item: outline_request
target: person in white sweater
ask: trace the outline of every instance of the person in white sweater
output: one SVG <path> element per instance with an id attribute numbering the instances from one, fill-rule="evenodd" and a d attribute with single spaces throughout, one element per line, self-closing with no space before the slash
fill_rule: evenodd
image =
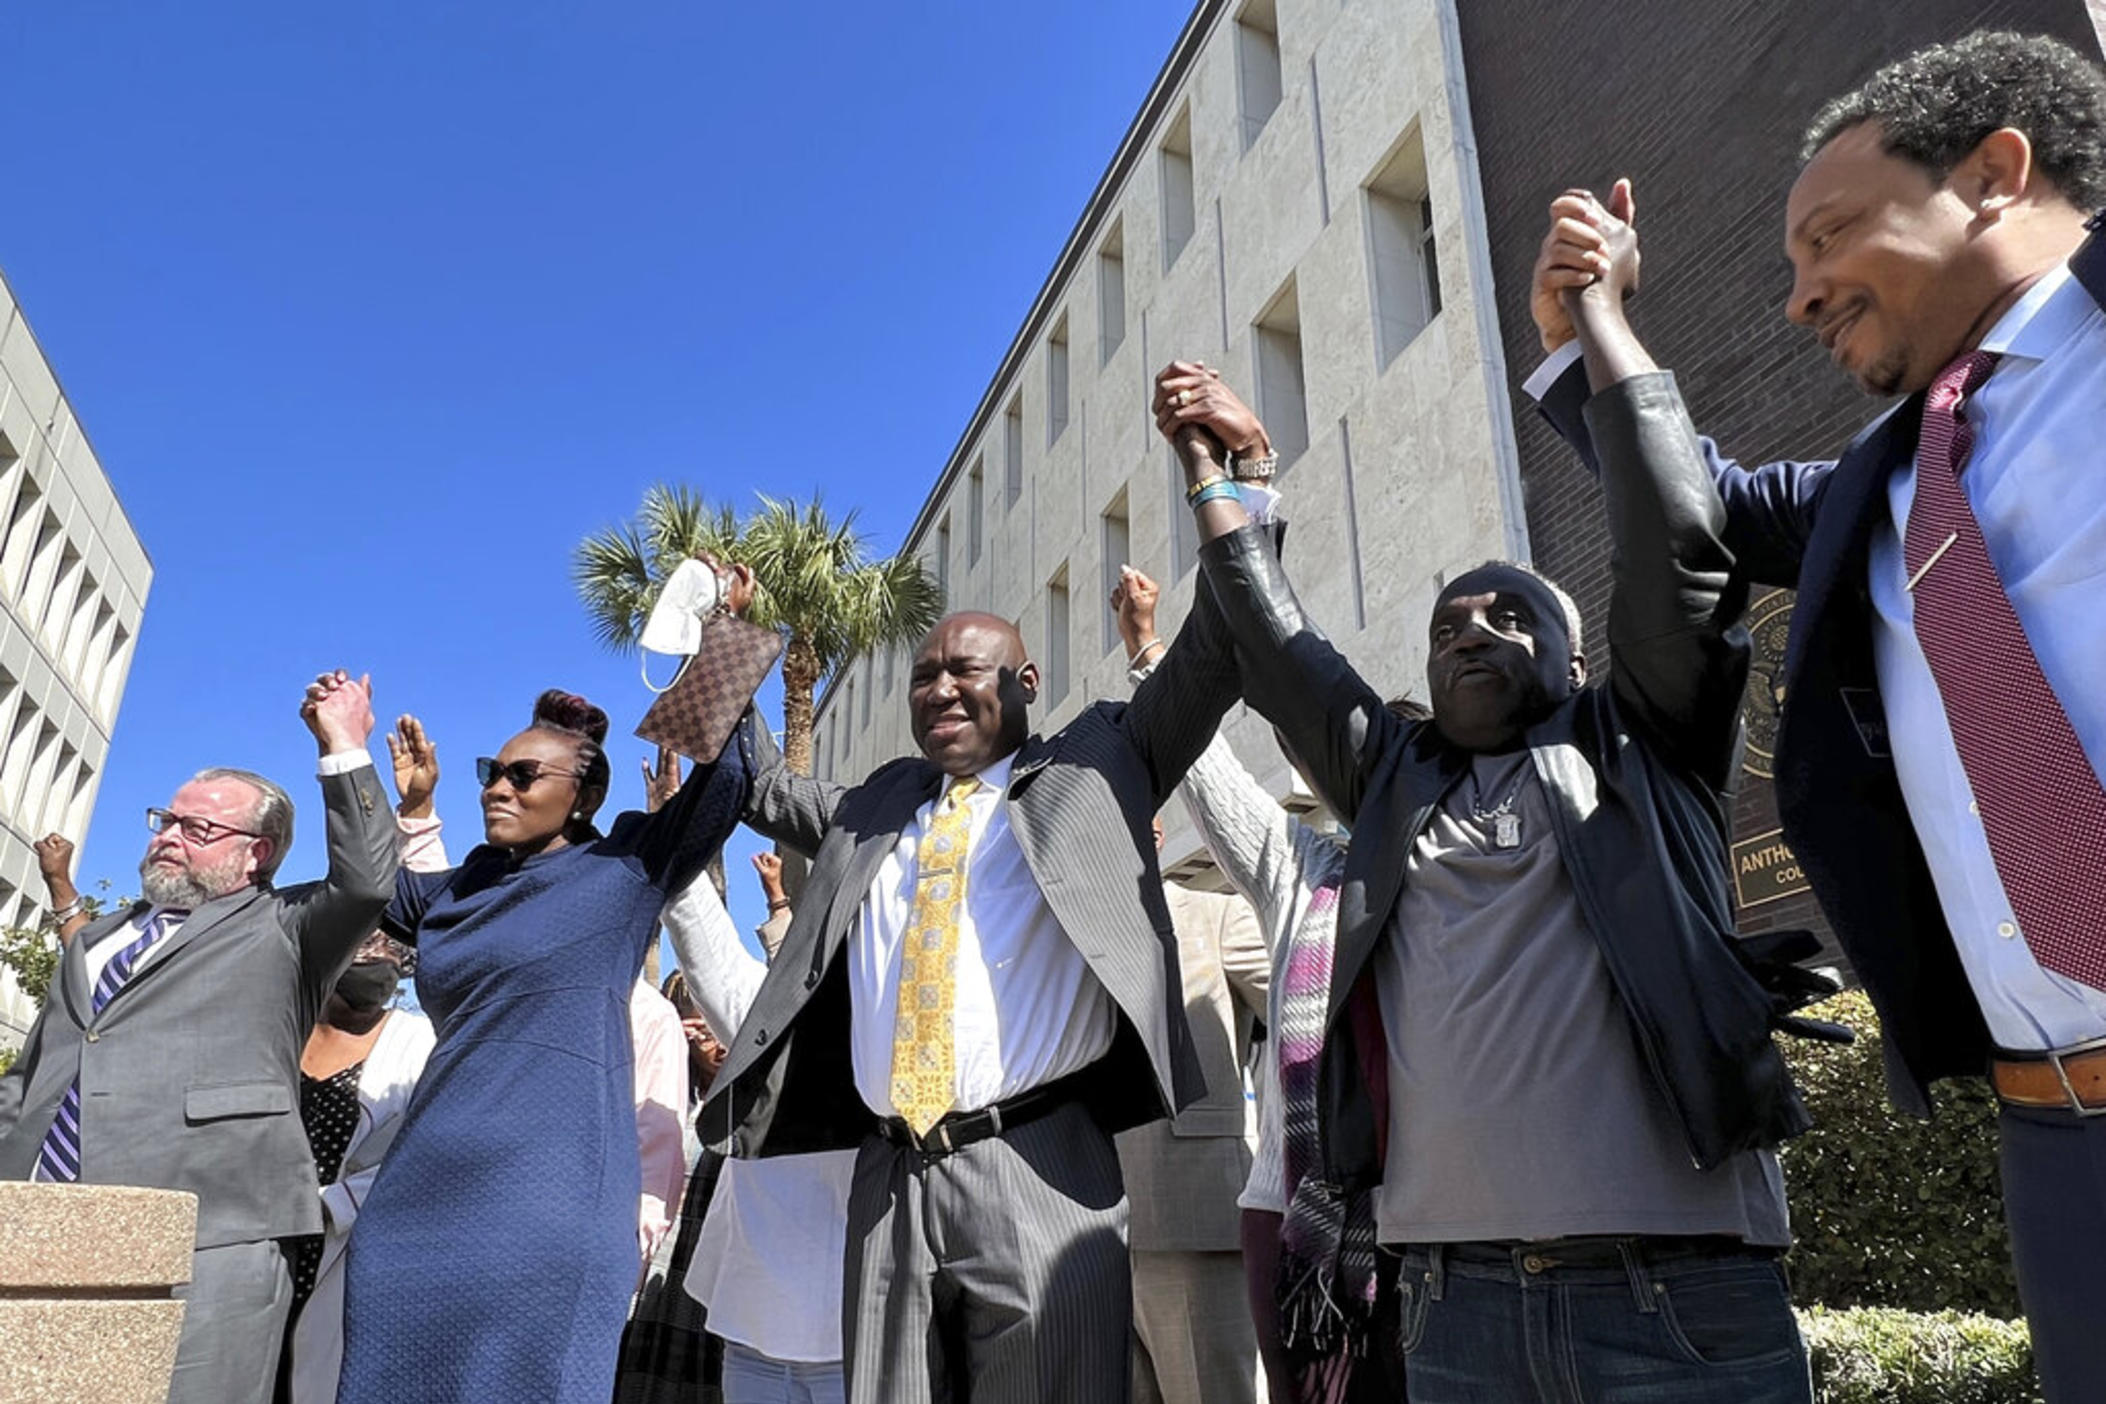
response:
<path id="1" fill-rule="evenodd" d="M 1217 733 L 1177 790 L 1188 814 L 1224 875 L 1254 909 L 1273 959 L 1267 1014 L 1268 1039 L 1259 1052 L 1255 1074 L 1260 1137 L 1250 1176 L 1240 1197 L 1248 1293 L 1272 1404 L 1323 1404 L 1402 1397 L 1402 1372 L 1392 1350 L 1395 1332 L 1375 1325 L 1392 1284 L 1381 1281 L 1372 1252 L 1358 1259 L 1346 1244 L 1305 1245 L 1282 1274 L 1282 1226 L 1301 1174 L 1289 1174 L 1282 1064 L 1299 1084 L 1313 1079 L 1320 1044 L 1321 1008 L 1317 1009 L 1315 1043 L 1306 1032 L 1310 1022 L 1283 1005 L 1297 988 L 1328 988 L 1328 955 L 1336 934 L 1335 895 L 1345 867 L 1346 834 L 1318 829 L 1290 815 L 1239 760 L 1226 738 Z M 1135 684 L 1152 670 L 1163 646 L 1154 626 L 1160 588 L 1149 576 L 1127 565 L 1111 598 Z M 1417 704 L 1400 699 L 1389 705 L 1402 716 L 1424 716 Z M 1311 977 L 1320 966 L 1324 980 L 1296 979 L 1296 964 Z"/>
<path id="2" fill-rule="evenodd" d="M 708 1310 L 708 1329 L 725 1343 L 722 1387 L 726 1404 L 841 1404 L 845 1397 L 842 1339 L 842 1305 L 848 1198 L 857 1152 L 852 1149 L 724 1162 L 685 1276 L 685 1291 Z M 691 995 L 720 1042 L 731 1042 L 766 974 L 766 963 L 746 947 L 706 871 L 673 897 L 662 917 Z"/>

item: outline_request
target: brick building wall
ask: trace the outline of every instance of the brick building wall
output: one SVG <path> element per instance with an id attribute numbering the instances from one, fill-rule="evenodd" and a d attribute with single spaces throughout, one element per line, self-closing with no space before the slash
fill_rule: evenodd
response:
<path id="1" fill-rule="evenodd" d="M 1542 360 L 1527 304 L 1531 272 L 1552 196 L 1572 184 L 1604 191 L 1618 175 L 1634 179 L 1647 278 L 1632 319 L 1662 365 L 1673 368 L 1699 427 L 1742 461 L 1833 456 L 1879 407 L 1831 367 L 1811 337 L 1781 316 L 1791 277 L 1782 253 L 1783 199 L 1796 170 L 1799 134 L 1819 105 L 1915 47 L 1990 26 L 2057 35 L 2096 55 L 2100 41 L 2085 0 L 1920 0 L 1838 4 L 1833 0 L 1617 0 L 1547 7 L 1538 0 L 1469 0 L 1459 6 L 1465 67 L 1486 199 L 1497 305 L 1508 364 L 1519 381 Z M 1536 565 L 1572 589 L 1597 637 L 1607 600 L 1607 534 L 1592 480 L 1516 390 L 1516 420 L 1527 521 Z M 1736 838 L 1751 840 L 1778 827 L 1770 785 L 1752 774 L 1744 781 L 1735 816 Z M 1822 924 L 1811 898 L 1795 895 L 1743 909 L 1743 930 Z"/>

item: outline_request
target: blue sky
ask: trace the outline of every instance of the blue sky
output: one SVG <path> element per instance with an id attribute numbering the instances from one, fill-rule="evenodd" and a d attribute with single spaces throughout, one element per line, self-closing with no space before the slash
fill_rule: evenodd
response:
<path id="1" fill-rule="evenodd" d="M 157 576 L 79 874 L 129 892 L 145 837 L 141 812 L 206 763 L 256 767 L 311 797 L 312 746 L 295 713 L 302 684 L 327 666 L 371 670 L 383 717 L 414 709 L 439 739 L 457 852 L 477 837 L 472 762 L 519 728 L 541 687 L 584 691 L 616 717 L 616 783 L 630 786 L 645 748 L 626 733 L 646 702 L 632 662 L 595 646 L 566 579 L 570 547 L 587 531 L 630 514 L 648 483 L 673 478 L 746 508 L 755 490 L 824 497 L 895 548 L 1189 12 L 1179 0 L 1070 0 L 1050 6 L 634 3 L 106 3 L 0 8 L 10 130 L 0 262 L 155 562 Z M 744 857 L 759 845 L 744 833 L 731 846 L 733 911 L 750 925 L 761 905 Z M 286 877 L 313 876 L 323 864 L 316 806 L 307 802 Z"/>

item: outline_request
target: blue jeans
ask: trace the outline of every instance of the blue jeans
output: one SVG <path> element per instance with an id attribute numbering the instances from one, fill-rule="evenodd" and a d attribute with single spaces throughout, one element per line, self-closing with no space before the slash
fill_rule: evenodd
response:
<path id="1" fill-rule="evenodd" d="M 843 1404 L 845 1397 L 843 1362 L 801 1362 L 776 1360 L 737 1342 L 725 1342 L 722 1387 L 725 1404 Z"/>
<path id="2" fill-rule="evenodd" d="M 1812 1404 L 1810 1369 L 1779 1265 L 1769 1254 L 1695 1240 L 1634 1238 L 1618 1240 L 1572 1240 L 1528 1245 L 1450 1244 L 1405 1250 L 1399 1286 L 1407 1397 L 1412 1404 Z"/>

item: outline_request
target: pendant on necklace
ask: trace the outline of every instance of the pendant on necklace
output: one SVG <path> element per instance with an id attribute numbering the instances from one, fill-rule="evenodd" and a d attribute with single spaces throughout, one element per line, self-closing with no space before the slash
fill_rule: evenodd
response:
<path id="1" fill-rule="evenodd" d="M 1521 820 L 1518 814 L 1509 812 L 1495 815 L 1493 826 L 1493 841 L 1496 848 L 1503 850 L 1512 850 L 1520 847 L 1521 837 Z"/>

